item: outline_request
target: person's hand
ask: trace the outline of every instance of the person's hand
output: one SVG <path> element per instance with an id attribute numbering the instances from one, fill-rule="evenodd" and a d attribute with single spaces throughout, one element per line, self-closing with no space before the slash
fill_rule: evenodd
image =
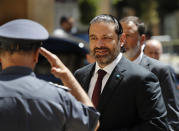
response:
<path id="1" fill-rule="evenodd" d="M 65 86 L 69 87 L 71 89 L 70 91 L 73 96 L 78 100 L 84 104 L 91 107 L 95 107 L 94 106 L 91 101 L 87 94 L 85 92 L 82 88 L 81 86 L 70 71 L 62 62 L 56 55 L 52 53 L 45 49 L 46 48 L 41 47 L 40 50 L 40 54 L 44 56 L 49 62 L 51 66 L 51 71 L 54 76 L 55 74 L 55 77 L 60 78 Z M 96 126 L 95 131 L 99 128 L 99 120 Z"/>
<path id="2" fill-rule="evenodd" d="M 90 106 L 94 107 L 93 106 L 93 105 L 91 101 L 88 96 L 82 88 L 81 86 L 70 71 L 61 61 L 56 55 L 52 53 L 45 49 L 46 48 L 41 47 L 40 50 L 40 54 L 44 56 L 49 62 L 51 66 L 51 70 L 52 74 L 56 77 L 61 79 L 64 85 L 65 86 L 69 87 L 71 89 L 70 91 L 73 96 L 78 100 L 84 104 Z"/>
<path id="3" fill-rule="evenodd" d="M 51 73 L 56 77 L 62 79 L 62 82 L 65 77 L 65 80 L 69 72 L 71 75 L 71 72 L 69 70 L 56 55 L 52 53 L 45 49 L 46 48 L 41 47 L 40 50 L 40 54 L 42 55 L 47 59 L 51 66 Z"/>

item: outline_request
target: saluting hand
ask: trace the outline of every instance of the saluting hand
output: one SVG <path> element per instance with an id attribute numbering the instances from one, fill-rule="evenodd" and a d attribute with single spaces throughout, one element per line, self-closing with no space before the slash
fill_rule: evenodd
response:
<path id="1" fill-rule="evenodd" d="M 61 79 L 64 85 L 65 86 L 69 87 L 71 89 L 70 91 L 73 96 L 78 100 L 84 104 L 89 106 L 93 106 L 93 105 L 88 96 L 82 88 L 81 86 L 70 71 L 62 62 L 56 55 L 52 53 L 45 49 L 46 48 L 41 47 L 40 50 L 40 54 L 44 56 L 49 62 L 51 66 L 51 70 L 52 74 L 56 77 Z"/>
<path id="2" fill-rule="evenodd" d="M 69 70 L 56 55 L 52 53 L 45 49 L 46 48 L 41 47 L 40 50 L 40 54 L 42 55 L 47 59 L 51 66 L 51 73 L 56 77 L 62 79 L 63 82 L 63 79 L 67 77 L 66 75 L 69 73 L 71 74 L 71 72 Z"/>

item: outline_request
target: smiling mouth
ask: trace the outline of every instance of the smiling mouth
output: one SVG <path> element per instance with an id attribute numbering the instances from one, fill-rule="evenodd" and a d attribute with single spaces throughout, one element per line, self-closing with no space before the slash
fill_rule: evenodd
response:
<path id="1" fill-rule="evenodd" d="M 100 55 L 104 55 L 108 53 L 108 49 L 96 49 L 95 52 L 95 54 Z"/>

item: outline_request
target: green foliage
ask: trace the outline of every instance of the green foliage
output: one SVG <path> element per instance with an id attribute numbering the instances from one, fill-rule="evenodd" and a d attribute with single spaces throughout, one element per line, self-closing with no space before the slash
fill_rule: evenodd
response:
<path id="1" fill-rule="evenodd" d="M 119 2 L 124 1 L 122 0 L 112 0 L 112 4 L 115 5 Z"/>
<path id="2" fill-rule="evenodd" d="M 153 6 L 152 8 L 157 5 L 157 6 L 158 7 L 154 9 L 160 13 L 160 15 L 165 15 L 166 13 L 170 13 L 177 10 L 178 8 L 179 10 L 179 0 L 112 0 L 113 5 L 119 10 L 121 10 L 125 7 L 129 7 L 133 8 L 136 12 L 136 15 L 139 16 L 143 15 L 144 11 L 145 13 L 149 7 L 151 7 L 151 4 L 153 4 L 152 6 Z M 156 5 L 154 5 L 155 3 Z"/>
<path id="3" fill-rule="evenodd" d="M 94 17 L 96 16 L 98 5 L 98 0 L 79 0 L 78 7 L 79 5 L 80 15 L 80 19 L 83 24 L 89 24 L 90 20 Z"/>

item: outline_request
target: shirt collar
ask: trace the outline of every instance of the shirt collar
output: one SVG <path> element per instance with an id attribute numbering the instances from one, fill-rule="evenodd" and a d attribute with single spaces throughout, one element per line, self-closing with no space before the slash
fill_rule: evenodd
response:
<path id="1" fill-rule="evenodd" d="M 133 62 L 135 63 L 138 64 L 141 62 L 143 54 L 142 50 L 140 54 Z"/>
<path id="2" fill-rule="evenodd" d="M 107 72 L 107 74 L 111 74 L 113 70 L 119 62 L 120 61 L 122 57 L 122 53 L 119 53 L 119 54 L 113 62 L 103 68 L 103 70 Z M 93 73 L 97 73 L 98 70 L 101 69 L 98 64 L 96 61 L 96 63 L 95 72 Z"/>

